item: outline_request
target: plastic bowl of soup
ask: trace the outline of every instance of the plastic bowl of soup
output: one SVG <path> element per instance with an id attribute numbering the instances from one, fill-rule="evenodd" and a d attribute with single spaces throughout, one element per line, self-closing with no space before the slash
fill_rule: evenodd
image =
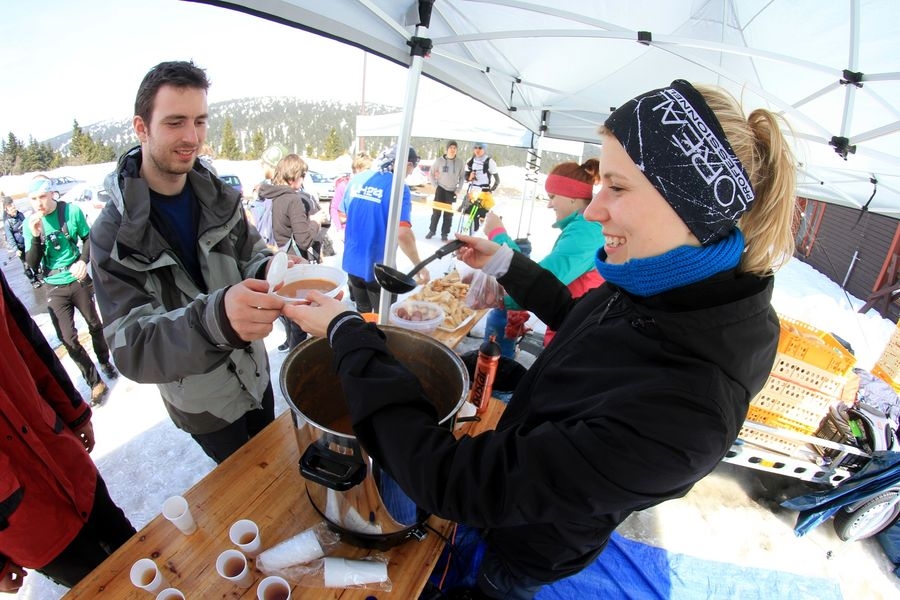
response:
<path id="1" fill-rule="evenodd" d="M 347 281 L 347 273 L 337 268 L 324 265 L 312 264 L 302 264 L 293 266 L 287 270 L 281 284 L 277 286 L 273 293 L 286 302 L 306 302 L 306 297 L 310 290 L 316 290 L 330 297 L 335 297 Z"/>
<path id="2" fill-rule="evenodd" d="M 391 306 L 389 318 L 390 323 L 397 326 L 427 334 L 432 334 L 443 321 L 444 312 L 440 305 L 431 302 L 410 300 L 404 300 Z"/>

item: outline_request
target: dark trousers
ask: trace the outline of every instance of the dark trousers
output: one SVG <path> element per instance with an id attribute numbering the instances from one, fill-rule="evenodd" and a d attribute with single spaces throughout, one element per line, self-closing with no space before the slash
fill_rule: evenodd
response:
<path id="1" fill-rule="evenodd" d="M 192 438 L 199 444 L 206 454 L 218 464 L 222 462 L 274 420 L 274 394 L 271 384 L 266 388 L 262 401 L 262 408 L 247 411 L 242 417 L 224 428 L 207 434 L 191 434 Z"/>
<path id="2" fill-rule="evenodd" d="M 76 307 L 87 323 L 94 351 L 99 362 L 104 365 L 109 362 L 110 352 L 103 335 L 101 320 L 95 307 L 93 286 L 91 278 L 87 275 L 84 280 L 76 281 L 66 285 L 52 285 L 47 294 L 49 311 L 53 325 L 60 340 L 79 369 L 89 386 L 93 387 L 101 382 L 97 369 L 87 352 L 79 341 L 74 319 L 74 311 Z"/>
<path id="3" fill-rule="evenodd" d="M 348 274 L 348 287 L 350 292 L 351 298 L 356 304 L 357 311 L 361 313 L 372 312 L 379 312 L 380 306 L 380 296 L 381 288 L 376 281 L 367 282 L 362 278 Z M 391 303 L 396 302 L 396 295 L 391 295 Z"/>
<path id="4" fill-rule="evenodd" d="M 280 318 L 285 329 L 286 335 L 285 343 L 288 347 L 291 350 L 303 341 L 307 339 L 308 335 L 298 324 L 283 316 L 278 318 Z"/>
<path id="5" fill-rule="evenodd" d="M 122 511 L 111 499 L 104 481 L 98 473 L 94 503 L 88 520 L 70 544 L 55 558 L 48 565 L 36 570 L 61 585 L 71 587 L 75 585 L 129 539 L 136 531 Z"/>
<path id="6" fill-rule="evenodd" d="M 477 577 L 477 588 L 486 598 L 505 600 L 531 600 L 538 593 L 545 583 L 527 576 L 514 574 L 504 562 L 487 546 Z"/>
<path id="7" fill-rule="evenodd" d="M 433 234 L 436 233 L 439 220 L 443 217 L 441 232 L 442 237 L 448 237 L 452 227 L 453 214 L 453 210 L 446 210 L 434 209 L 432 215 L 429 229 L 429 233 Z M 455 202 L 456 194 L 437 186 L 435 192 L 434 201 L 451 205 Z"/>

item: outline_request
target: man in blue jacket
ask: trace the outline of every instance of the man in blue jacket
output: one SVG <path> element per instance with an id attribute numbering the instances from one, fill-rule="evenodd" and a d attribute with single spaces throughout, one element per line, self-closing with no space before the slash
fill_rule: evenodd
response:
<path id="1" fill-rule="evenodd" d="M 8 249 L 12 250 L 14 249 L 23 266 L 24 272 L 27 277 L 35 289 L 40 288 L 43 284 L 40 275 L 40 267 L 36 270 L 29 267 L 26 261 L 25 254 L 25 242 L 23 230 L 25 222 L 25 215 L 17 209 L 12 198 L 3 195 L 2 200 L 5 212 L 4 217 L 4 228 Z"/>

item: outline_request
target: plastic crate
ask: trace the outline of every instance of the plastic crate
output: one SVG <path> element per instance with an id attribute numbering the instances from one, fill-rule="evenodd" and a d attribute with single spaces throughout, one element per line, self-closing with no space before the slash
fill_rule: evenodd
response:
<path id="1" fill-rule="evenodd" d="M 802 442 L 791 440 L 772 434 L 751 429 L 746 427 L 742 427 L 739 433 L 738 437 L 745 442 L 759 446 L 763 448 L 781 453 L 788 456 L 807 457 L 809 452 L 813 451 L 811 445 Z"/>
<path id="2" fill-rule="evenodd" d="M 833 396 L 840 395 L 847 380 L 846 374 L 839 375 L 809 364 L 795 357 L 778 352 L 770 374 L 784 380 L 789 380 L 814 390 Z"/>
<path id="3" fill-rule="evenodd" d="M 838 401 L 834 396 L 814 390 L 794 382 L 770 374 L 763 389 L 752 399 L 747 417 L 747 420 L 775 427 L 784 428 L 808 434 L 814 433 L 822 420 L 828 413 L 829 407 Z"/>
<path id="4" fill-rule="evenodd" d="M 870 372 L 887 382 L 896 391 L 900 392 L 900 322 L 891 337 L 876 364 Z"/>
<path id="5" fill-rule="evenodd" d="M 900 383 L 894 379 L 894 374 L 884 369 L 880 363 L 874 366 L 871 371 L 872 374 L 881 379 L 890 385 L 894 391 L 900 394 Z"/>
<path id="6" fill-rule="evenodd" d="M 795 420 L 780 412 L 763 409 L 751 406 L 745 420 L 782 429 L 786 429 L 806 434 L 812 435 L 816 430 L 816 426 L 808 424 L 802 421 Z"/>
<path id="7" fill-rule="evenodd" d="M 781 327 L 778 348 L 779 353 L 788 356 L 793 357 L 809 365 L 841 377 L 846 376 L 847 372 L 856 364 L 856 358 L 830 334 L 804 323 L 788 317 L 779 316 Z"/>

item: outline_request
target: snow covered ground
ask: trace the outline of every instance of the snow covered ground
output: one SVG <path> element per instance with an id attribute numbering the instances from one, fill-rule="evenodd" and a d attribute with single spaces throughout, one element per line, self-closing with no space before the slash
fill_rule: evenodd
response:
<path id="1" fill-rule="evenodd" d="M 625 536 L 677 552 L 711 560 L 838 580 L 845 598 L 887 599 L 900 597 L 900 581 L 891 572 L 891 567 L 875 539 L 850 544 L 839 541 L 828 523 L 797 539 L 792 530 L 796 514 L 778 507 L 778 499 L 806 492 L 802 484 L 795 479 L 758 472 L 724 463 L 683 499 L 671 501 L 631 517 L 620 530 Z M 189 437 L 171 424 L 154 385 L 140 385 L 121 377 L 113 382 L 107 403 L 95 411 L 93 419 L 97 442 L 93 455 L 115 499 L 138 529 L 159 514 L 164 498 L 187 490 L 215 466 Z M 845 296 L 838 286 L 803 263 L 793 259 L 776 277 L 774 305 L 783 314 L 835 333 L 852 344 L 861 367 L 871 369 L 896 327 L 873 311 L 863 316 L 855 312 L 863 301 Z M 510 231 L 522 236 L 529 232 L 535 258 L 548 253 L 558 232 L 550 227 L 553 215 L 544 202 L 522 208 L 521 193 L 522 169 L 506 166 L 500 170 L 504 193 L 498 196 L 497 209 Z M 16 291 L 33 309 L 32 313 L 51 343 L 59 344 L 42 304 L 41 290 L 33 291 L 22 274 L 18 261 L 12 258 L 2 268 Z M 277 381 L 284 355 L 275 349 L 285 338 L 278 323 L 266 341 L 276 393 L 276 412 L 288 410 Z M 18 595 L 22 598 L 40 600 L 59 599 L 66 590 L 33 572 Z M 424 240 L 432 210 L 423 203 L 414 203 L 413 224 L 422 258 L 441 246 L 439 239 Z M 250 189 L 259 175 L 258 162 L 215 162 L 219 172 L 237 174 Z M 61 169 L 55 172 L 98 181 L 113 165 Z M 69 357 L 63 362 L 82 394 L 88 398 L 89 390 Z M 31 178 L 0 178 L 0 189 L 13 194 Z M 455 259 L 447 257 L 428 265 L 434 277 L 452 268 Z M 401 253 L 397 253 L 400 270 L 412 266 Z M 326 164 L 311 167 L 324 172 L 340 170 Z M 462 343 L 465 348 L 477 346 L 477 339 Z"/>

